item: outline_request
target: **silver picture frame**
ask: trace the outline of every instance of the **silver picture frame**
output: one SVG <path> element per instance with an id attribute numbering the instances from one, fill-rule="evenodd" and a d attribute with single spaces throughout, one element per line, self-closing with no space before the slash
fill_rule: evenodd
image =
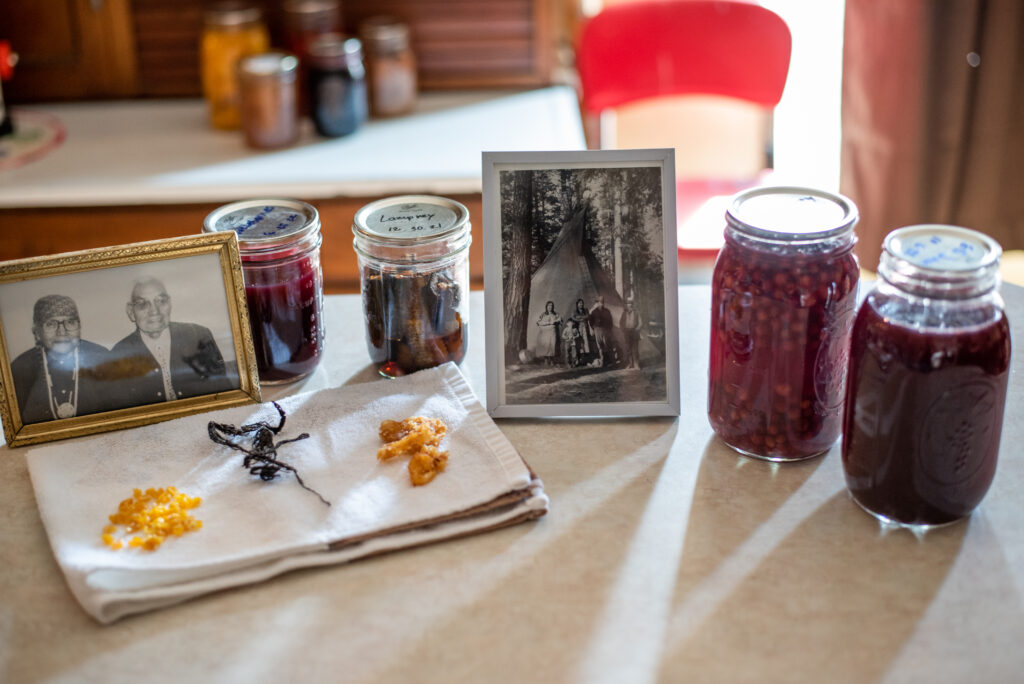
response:
<path id="1" fill-rule="evenodd" d="M 674 149 L 639 150 L 483 152 L 483 214 L 487 411 L 495 418 L 679 415 L 679 351 Z"/>

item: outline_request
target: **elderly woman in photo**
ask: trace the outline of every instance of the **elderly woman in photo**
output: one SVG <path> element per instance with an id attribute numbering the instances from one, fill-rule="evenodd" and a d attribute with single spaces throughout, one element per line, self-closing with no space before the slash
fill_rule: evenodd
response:
<path id="1" fill-rule="evenodd" d="M 73 417 L 109 410 L 98 374 L 109 357 L 107 349 L 97 344 L 81 339 L 81 322 L 75 300 L 63 295 L 47 295 L 37 300 L 34 307 L 32 331 L 36 342 L 35 346 L 19 355 L 11 364 L 15 390 L 22 422 L 28 424 Z"/>
<path id="2" fill-rule="evenodd" d="M 557 353 L 558 329 L 562 322 L 562 318 L 556 313 L 554 301 L 546 301 L 545 311 L 539 318 L 536 324 L 540 327 L 536 343 L 536 356 L 543 359 L 546 365 L 553 365 Z"/>

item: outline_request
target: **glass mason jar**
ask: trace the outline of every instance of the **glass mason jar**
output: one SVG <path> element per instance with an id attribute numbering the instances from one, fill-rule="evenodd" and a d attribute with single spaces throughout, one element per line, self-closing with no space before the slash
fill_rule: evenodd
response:
<path id="1" fill-rule="evenodd" d="M 417 93 L 417 72 L 415 57 L 410 45 L 409 30 L 407 25 L 391 17 L 377 16 L 365 20 L 360 26 L 360 34 L 366 53 L 371 114 L 376 117 L 390 117 L 408 113 L 415 108 Z"/>
<path id="2" fill-rule="evenodd" d="M 302 61 L 307 57 L 310 44 L 321 35 L 339 31 L 341 27 L 341 9 L 338 0 L 285 0 L 282 5 L 282 12 L 284 16 L 284 32 L 286 48 L 291 53 L 296 55 Z"/>
<path id="3" fill-rule="evenodd" d="M 309 47 L 308 86 L 310 112 L 315 128 L 319 135 L 327 137 L 341 137 L 355 132 L 367 119 L 367 101 L 365 77 L 360 40 L 353 38 L 346 38 L 338 34 L 326 34 L 313 41 Z"/>
<path id="4" fill-rule="evenodd" d="M 204 23 L 200 46 L 201 77 L 203 93 L 208 105 L 211 124 L 217 129 L 236 130 L 241 126 L 239 91 L 236 68 L 239 60 L 246 56 L 267 51 L 269 44 L 269 36 L 259 8 L 242 2 L 222 2 L 214 5 L 204 13 Z"/>
<path id="5" fill-rule="evenodd" d="M 297 75 L 298 61 L 295 56 L 280 52 L 269 52 L 246 57 L 239 61 L 238 70 L 241 99 L 241 115 L 242 127 L 247 145 L 259 149 L 273 149 L 287 146 L 295 142 L 298 136 Z"/>
<path id="6" fill-rule="evenodd" d="M 466 352 L 469 303 L 469 247 L 471 240 L 469 213 L 465 206 L 453 200 L 425 195 L 411 195 L 383 199 L 364 206 L 354 215 L 354 242 L 361 273 L 361 286 L 366 325 L 366 340 L 371 359 L 382 376 L 395 377 L 451 361 L 461 363 Z"/>
<path id="7" fill-rule="evenodd" d="M 776 461 L 800 460 L 820 455 L 832 447 L 840 433 L 849 333 L 854 318 L 859 270 L 853 251 L 857 211 L 850 199 L 823 191 L 797 187 L 759 187 L 737 194 L 726 213 L 725 243 L 717 258 L 712 279 L 712 298 L 708 414 L 713 429 L 724 442 L 745 455 Z"/>
<path id="8" fill-rule="evenodd" d="M 867 296 L 858 313 L 852 335 L 842 454 L 846 483 L 856 503 L 884 522 L 922 528 L 948 523 L 967 516 L 984 497 L 994 477 L 1005 405 L 1011 350 L 1010 330 L 998 290 L 1001 247 L 988 236 L 966 228 L 938 225 L 917 225 L 894 230 L 884 240 L 877 285 Z"/>
<path id="9" fill-rule="evenodd" d="M 323 280 L 320 262 L 321 228 L 319 214 L 313 206 L 297 200 L 283 199 L 254 199 L 227 204 L 210 213 L 204 221 L 204 232 L 233 231 L 237 234 L 248 310 L 259 377 L 262 384 L 278 384 L 296 381 L 310 374 L 321 360 L 325 336 L 323 317 Z"/>

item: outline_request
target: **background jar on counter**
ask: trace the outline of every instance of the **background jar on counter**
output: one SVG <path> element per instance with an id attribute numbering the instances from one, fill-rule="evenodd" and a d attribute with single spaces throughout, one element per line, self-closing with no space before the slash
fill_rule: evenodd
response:
<path id="1" fill-rule="evenodd" d="M 365 78 L 360 40 L 336 34 L 326 34 L 313 41 L 309 46 L 308 69 L 308 98 L 311 116 L 317 132 L 324 137 L 338 137 L 350 134 L 357 130 L 367 119 L 367 100 Z"/>
<path id="2" fill-rule="evenodd" d="M 882 521 L 912 527 L 926 527 L 948 523 L 967 516 L 981 501 L 994 478 L 1007 390 L 1011 345 L 1009 326 L 998 291 L 1000 246 L 986 235 L 959 226 L 921 225 L 897 229 L 885 238 L 876 287 L 868 294 L 858 313 L 852 334 L 842 454 L 846 483 L 856 503 Z"/>
<path id="3" fill-rule="evenodd" d="M 280 52 L 269 52 L 244 58 L 238 63 L 242 127 L 246 142 L 251 147 L 261 149 L 272 149 L 287 146 L 295 142 L 298 136 L 297 79 L 298 60 L 295 56 Z"/>
<path id="4" fill-rule="evenodd" d="M 417 93 L 417 74 L 415 57 L 410 45 L 408 26 L 394 18 L 385 16 L 370 17 L 360 25 L 360 35 L 366 55 L 369 88 L 370 112 L 375 117 L 395 116 L 411 112 L 415 108 Z"/>
<path id="5" fill-rule="evenodd" d="M 240 126 L 240 101 L 237 68 L 238 61 L 243 57 L 267 51 L 269 44 L 269 36 L 259 8 L 242 2 L 222 2 L 211 6 L 204 14 L 204 23 L 200 46 L 201 79 L 203 93 L 208 105 L 211 124 L 218 129 L 237 130 Z"/>
<path id="6" fill-rule="evenodd" d="M 361 283 L 368 351 L 382 376 L 395 377 L 451 361 L 462 363 L 468 340 L 469 282 L 468 250 L 471 240 L 469 213 L 463 204 L 446 198 L 423 195 L 409 195 L 379 200 L 363 207 L 356 213 L 353 226 L 354 244 L 361 272 Z"/>
<path id="7" fill-rule="evenodd" d="M 849 335 L 854 317 L 859 268 L 852 252 L 857 211 L 850 199 L 822 191 L 795 187 L 760 187 L 740 193 L 734 198 L 726 215 L 725 244 L 716 260 L 712 281 L 712 299 L 708 414 L 713 429 L 724 442 L 743 454 L 775 461 L 801 460 L 825 453 L 839 438 Z"/>
<path id="8" fill-rule="evenodd" d="M 301 201 L 285 199 L 253 199 L 225 205 L 210 213 L 204 221 L 204 232 L 233 231 L 237 234 L 248 310 L 260 382 L 264 384 L 279 384 L 299 380 L 314 370 L 322 358 L 324 341 L 323 304 L 323 281 L 320 260 L 321 235 L 319 214 L 313 206 Z"/>

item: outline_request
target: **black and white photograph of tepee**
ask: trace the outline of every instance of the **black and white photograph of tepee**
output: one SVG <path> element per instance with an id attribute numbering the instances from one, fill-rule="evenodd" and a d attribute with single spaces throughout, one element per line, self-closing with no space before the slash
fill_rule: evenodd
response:
<path id="1" fill-rule="evenodd" d="M 539 168 L 498 167 L 491 182 L 497 186 L 497 210 L 500 216 L 501 340 L 498 362 L 499 402 L 518 414 L 514 407 L 538 407 L 538 415 L 671 414 L 678 401 L 677 369 L 675 249 L 667 256 L 667 244 L 675 245 L 674 220 L 670 237 L 666 235 L 666 206 L 674 213 L 674 202 L 666 204 L 666 174 L 672 177 L 672 168 L 651 162 L 631 164 L 543 165 Z M 488 310 L 497 302 L 488 299 Z"/>

